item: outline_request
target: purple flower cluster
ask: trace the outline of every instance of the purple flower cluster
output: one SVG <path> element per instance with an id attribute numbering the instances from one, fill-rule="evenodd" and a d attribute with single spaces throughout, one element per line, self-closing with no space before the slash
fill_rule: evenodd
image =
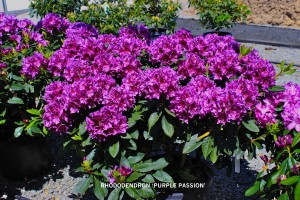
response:
<path id="1" fill-rule="evenodd" d="M 240 122 L 245 114 L 255 105 L 259 96 L 258 87 L 253 84 L 248 80 L 241 78 L 227 83 L 225 88 L 217 87 L 215 83 L 207 77 L 201 76 L 197 76 L 196 78 L 192 78 L 188 85 L 183 87 L 178 90 L 175 96 L 171 101 L 171 110 L 182 120 L 187 123 L 189 119 L 191 119 L 197 115 L 201 118 L 210 113 L 213 116 L 218 120 L 217 123 L 221 124 L 225 124 L 226 122 L 235 121 Z"/>
<path id="2" fill-rule="evenodd" d="M 36 42 L 41 45 L 44 46 L 48 45 L 48 42 L 44 39 L 42 34 L 33 30 L 34 26 L 34 25 L 30 20 L 26 19 L 20 20 L 18 19 L 14 16 L 7 16 L 3 13 L 0 13 L 0 45 L 5 43 L 8 42 L 14 44 L 15 50 L 19 51 L 30 48 L 28 43 L 30 39 L 35 42 Z M 9 49 L 2 49 L 4 47 L 1 47 L 1 53 L 2 52 L 4 52 L 4 54 L 8 54 L 4 51 Z"/>
<path id="3" fill-rule="evenodd" d="M 263 101 L 259 102 L 256 106 L 254 110 L 255 114 L 255 117 L 258 123 L 259 124 L 264 127 L 265 126 L 268 124 L 272 124 L 276 123 L 276 115 L 275 111 L 276 107 L 271 103 L 269 99 L 264 99 Z"/>
<path id="4" fill-rule="evenodd" d="M 45 126 L 58 132 L 66 132 L 73 119 L 74 115 L 78 114 L 79 112 L 84 110 L 93 108 L 102 104 L 103 102 L 104 96 L 107 96 L 108 92 L 111 88 L 116 86 L 115 80 L 108 75 L 100 74 L 100 75 L 89 77 L 83 78 L 73 82 L 74 83 L 60 82 L 55 82 L 47 86 L 45 91 L 44 100 L 48 103 L 45 107 L 45 112 L 43 116 Z"/>
<path id="5" fill-rule="evenodd" d="M 161 95 L 165 95 L 165 96 L 168 100 L 170 97 L 174 97 L 179 83 L 179 79 L 177 75 L 176 71 L 169 67 L 164 67 L 155 69 L 149 68 L 145 70 L 142 76 L 142 82 L 140 88 L 141 91 L 143 96 L 148 99 L 160 99 Z"/>
<path id="6" fill-rule="evenodd" d="M 214 35 L 193 38 L 187 30 L 181 30 L 172 35 L 160 37 L 149 43 L 148 38 L 148 31 L 143 27 L 130 27 L 121 29 L 118 36 L 110 35 L 100 35 L 93 27 L 80 23 L 68 25 L 63 46 L 50 57 L 47 69 L 62 80 L 46 87 L 45 98 L 47 103 L 44 116 L 46 126 L 57 131 L 64 130 L 71 126 L 72 120 L 84 111 L 87 123 L 87 128 L 93 139 L 105 140 L 109 136 L 126 133 L 127 124 L 126 118 L 123 114 L 133 108 L 137 99 L 156 99 L 169 101 L 169 109 L 181 120 L 187 123 L 195 117 L 202 118 L 209 115 L 214 117 L 220 125 L 230 122 L 241 122 L 246 114 L 254 109 L 256 120 L 263 126 L 272 123 L 276 123 L 276 106 L 283 103 L 282 98 L 293 95 L 296 86 L 287 86 L 292 94 L 284 93 L 268 94 L 264 95 L 270 86 L 275 85 L 275 70 L 269 62 L 260 58 L 257 52 L 253 51 L 245 56 L 241 56 L 239 50 L 240 45 L 230 36 L 221 37 Z M 292 112 L 297 112 L 298 104 L 291 100 L 285 103 L 282 116 L 286 125 L 297 130 L 299 125 L 299 115 Z M 287 109 L 296 106 L 291 112 Z"/>
<path id="7" fill-rule="evenodd" d="M 201 117 L 205 116 L 210 110 L 209 105 L 210 107 L 211 94 L 216 88 L 215 83 L 208 78 L 203 76 L 199 76 L 192 79 L 188 85 L 182 87 L 177 90 L 173 98 L 170 103 L 170 107 L 171 111 L 175 113 L 178 118 L 188 124 L 188 120 L 194 118 L 197 114 Z"/>
<path id="8" fill-rule="evenodd" d="M 146 26 L 142 25 L 138 26 L 135 26 L 129 25 L 128 28 L 126 27 L 121 28 L 119 31 L 119 35 L 123 37 L 135 37 L 148 41 L 150 38 L 150 33 Z"/>
<path id="9" fill-rule="evenodd" d="M 41 20 L 37 26 L 37 28 L 43 28 L 48 32 L 52 34 L 63 32 L 67 29 L 70 24 L 70 22 L 65 18 L 61 18 L 58 14 L 50 13 L 51 14 L 47 14 L 43 20 Z"/>
<path id="10" fill-rule="evenodd" d="M 148 52 L 149 53 L 151 57 L 151 61 L 155 63 L 160 63 L 163 65 L 170 65 L 173 63 L 177 62 L 182 55 L 183 51 L 182 52 L 182 47 L 179 42 L 178 40 L 171 36 L 167 36 L 163 35 L 158 38 L 151 43 L 149 47 Z"/>
<path id="11" fill-rule="evenodd" d="M 97 139 L 101 141 L 106 140 L 107 137 L 119 134 L 127 133 L 126 132 L 128 126 L 127 122 L 127 118 L 115 109 L 111 108 L 107 106 L 104 106 L 98 111 L 91 113 L 86 119 L 86 127 L 90 134 L 91 138 Z"/>
<path id="12" fill-rule="evenodd" d="M 286 127 L 290 130 L 294 129 L 298 132 L 300 132 L 300 86 L 296 84 L 290 83 L 289 83 L 285 86 L 285 90 L 283 93 L 284 98 L 283 99 L 284 103 L 283 107 L 283 111 L 281 114 L 281 116 Z"/>
<path id="13" fill-rule="evenodd" d="M 42 68 L 46 69 L 46 68 L 48 64 L 48 60 L 40 53 L 34 52 L 35 53 L 31 56 L 25 57 L 23 60 L 23 68 L 22 66 L 21 74 L 25 75 L 26 76 L 31 79 L 34 79 L 39 73 L 41 69 Z"/>
<path id="14" fill-rule="evenodd" d="M 275 78 L 276 72 L 274 68 L 270 62 L 261 58 L 256 50 L 253 50 L 251 53 L 245 56 L 241 59 L 241 62 L 243 66 L 242 70 L 242 74 L 246 79 L 251 80 L 254 84 L 258 86 L 263 90 L 265 91 L 270 87 L 275 85 Z"/>

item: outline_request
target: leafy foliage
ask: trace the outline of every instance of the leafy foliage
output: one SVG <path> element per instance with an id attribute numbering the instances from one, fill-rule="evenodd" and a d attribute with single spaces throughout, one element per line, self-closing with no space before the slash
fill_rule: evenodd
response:
<path id="1" fill-rule="evenodd" d="M 250 12 L 245 4 L 238 0 L 189 0 L 189 2 L 190 6 L 194 6 L 197 10 L 199 15 L 199 23 L 209 29 L 213 29 L 217 31 L 221 30 L 223 28 L 229 28 L 235 23 L 240 20 L 244 20 L 249 13 L 250 15 Z"/>

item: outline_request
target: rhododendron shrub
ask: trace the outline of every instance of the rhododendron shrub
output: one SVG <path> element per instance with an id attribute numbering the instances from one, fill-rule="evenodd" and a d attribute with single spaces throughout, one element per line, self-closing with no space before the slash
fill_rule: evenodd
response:
<path id="1" fill-rule="evenodd" d="M 61 38 L 63 38 L 69 23 L 66 19 L 58 17 L 58 15 L 50 14 L 43 20 L 38 23 L 38 25 L 34 25 L 31 21 L 26 19 L 20 20 L 13 16 L 7 16 L 0 12 L 0 86 L 1 90 L 0 111 L 1 115 L 0 122 L 0 129 L 6 131 L 8 136 L 12 136 L 19 137 L 23 132 L 30 135 L 39 134 L 46 135 L 47 131 L 42 122 L 42 113 L 44 102 L 42 96 L 46 85 L 53 81 L 53 75 L 48 72 L 49 62 L 49 58 L 56 49 L 60 48 L 62 43 Z"/>
<path id="2" fill-rule="evenodd" d="M 230 36 L 210 35 L 193 37 L 188 30 L 180 30 L 172 35 L 165 35 L 151 41 L 146 26 L 122 28 L 118 35 L 106 34 L 99 34 L 97 29 L 84 23 L 70 23 L 54 14 L 51 14 L 31 30 L 37 34 L 35 46 L 19 59 L 16 68 L 7 60 L 1 61 L 1 80 L 11 98 L 6 102 L 13 103 L 32 102 L 34 106 L 28 106 L 25 111 L 33 115 L 29 124 L 24 119 L 16 130 L 38 132 L 47 131 L 34 128 L 40 122 L 50 131 L 61 135 L 65 148 L 73 147 L 83 160 L 77 171 L 88 174 L 75 188 L 74 193 L 84 194 L 90 184 L 94 186 L 94 192 L 97 198 L 117 199 L 125 195 L 135 199 L 155 198 L 159 189 L 154 187 L 134 188 L 109 188 L 101 187 L 101 183 L 120 183 L 187 182 L 203 180 L 202 173 L 196 173 L 202 169 L 201 159 L 209 160 L 212 164 L 233 157 L 240 158 L 247 150 L 250 157 L 255 156 L 256 148 L 265 148 L 271 152 L 271 157 L 263 156 L 265 174 L 261 172 L 253 186 L 244 195 L 249 196 L 259 192 L 267 198 L 276 198 L 282 195 L 298 195 L 299 189 L 299 135 L 300 119 L 299 110 L 300 87 L 292 82 L 278 87 L 275 81 L 279 75 L 293 73 L 292 65 L 286 66 L 282 63 L 278 74 L 271 63 L 261 58 L 257 51 L 239 44 Z M 19 36 L 13 36 L 4 26 L 2 35 L 18 46 Z M 29 89 L 24 88 L 13 89 L 21 85 L 5 87 L 8 81 L 19 81 L 23 84 L 30 84 Z M 2 54 L 8 55 L 17 52 L 16 47 L 8 48 L 2 45 Z M 17 77 L 9 74 L 12 69 L 19 73 Z M 275 168 L 268 168 L 269 163 L 275 163 Z M 35 94 L 30 97 L 29 92 Z"/>
<path id="3" fill-rule="evenodd" d="M 73 23 L 66 31 L 66 37 L 61 47 L 49 57 L 47 72 L 58 79 L 46 87 L 44 98 L 46 102 L 43 117 L 44 123 L 47 128 L 69 139 L 65 144 L 74 144 L 83 159 L 83 165 L 78 170 L 90 175 L 77 185 L 75 192 L 84 193 L 87 184 L 94 183 L 95 195 L 99 198 L 118 196 L 121 190 L 115 189 L 99 188 L 102 181 L 111 183 L 160 181 L 165 182 L 188 181 L 180 171 L 189 169 L 188 163 L 194 158 L 188 154 L 194 152 L 198 160 L 209 158 L 212 163 L 218 162 L 219 158 L 241 157 L 245 151 L 249 150 L 249 155 L 255 155 L 255 148 L 261 148 L 262 144 L 274 152 L 289 150 L 292 156 L 292 138 L 299 138 L 299 107 L 299 86 L 292 83 L 281 86 L 275 86 L 277 74 L 272 64 L 260 57 L 257 51 L 239 44 L 230 36 L 221 36 L 213 35 L 192 37 L 189 31 L 181 30 L 172 35 L 164 35 L 151 42 L 146 27 L 136 27 L 122 28 L 118 35 L 100 34 L 91 26 L 80 23 Z M 124 193 L 133 198 L 149 198 L 155 196 L 156 188 L 127 188 Z M 291 73 L 291 66 L 281 65 L 281 74 Z M 29 72 L 25 72 L 32 77 L 37 76 L 34 65 Z M 197 178 L 194 172 L 190 170 L 190 175 Z M 44 65 L 42 60 L 35 65 Z M 297 163 L 299 158 L 295 158 L 292 162 Z M 264 182 L 260 181 L 262 185 L 261 192 L 264 188 Z M 291 175 L 284 172 L 279 175 Z M 276 184 L 271 182 L 270 188 Z M 296 139 L 293 148 L 298 143 Z M 290 133 L 288 137 L 283 135 Z"/>

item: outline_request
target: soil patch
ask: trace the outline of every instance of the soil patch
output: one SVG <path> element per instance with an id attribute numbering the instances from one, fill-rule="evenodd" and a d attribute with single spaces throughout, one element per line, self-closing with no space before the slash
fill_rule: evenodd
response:
<path id="1" fill-rule="evenodd" d="M 300 28 L 300 0 L 242 0 L 249 8 L 252 12 L 249 16 L 246 22 L 249 23 L 261 25 L 272 25 L 290 27 L 296 28 Z M 197 13 L 198 11 L 194 8 L 188 6 L 188 0 L 179 0 L 182 5 L 182 9 L 179 14 L 179 18 L 191 18 L 198 19 Z"/>

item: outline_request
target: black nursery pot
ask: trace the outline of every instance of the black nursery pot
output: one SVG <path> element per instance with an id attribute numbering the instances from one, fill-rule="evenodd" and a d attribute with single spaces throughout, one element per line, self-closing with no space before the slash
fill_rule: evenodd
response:
<path id="1" fill-rule="evenodd" d="M 162 35 L 166 35 L 167 29 L 165 28 L 148 28 L 148 29 L 150 33 L 150 39 L 153 40 L 157 38 Z"/>
<path id="2" fill-rule="evenodd" d="M 0 176 L 10 180 L 24 180 L 32 178 L 36 178 L 41 176 L 47 173 L 50 167 L 51 163 L 51 153 L 50 147 L 49 138 L 41 137 L 32 137 L 23 135 L 18 138 L 14 139 L 10 139 L 6 138 L 0 142 Z"/>
<path id="3" fill-rule="evenodd" d="M 232 33 L 228 32 L 220 31 L 219 32 L 215 31 L 210 31 L 212 32 L 207 32 L 203 33 L 203 37 L 204 36 L 211 34 L 217 34 L 219 36 L 228 36 L 228 35 L 232 36 Z"/>

